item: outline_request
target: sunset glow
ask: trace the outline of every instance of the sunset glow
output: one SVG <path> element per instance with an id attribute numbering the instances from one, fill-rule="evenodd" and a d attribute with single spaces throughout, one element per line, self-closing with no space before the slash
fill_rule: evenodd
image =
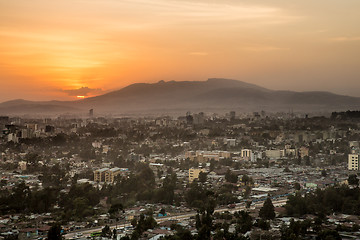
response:
<path id="1" fill-rule="evenodd" d="M 287 0 L 253 1 L 217 0 L 213 1 L 203 0 L 196 1 L 178 0 L 134 0 L 130 1 L 98 0 L 53 1 L 39 0 L 0 0 L 0 77 L 3 91 L 0 101 L 21 98 L 36 100 L 68 100 L 99 95 L 136 82 L 156 82 L 160 80 L 196 81 L 205 80 L 210 77 L 222 77 L 242 80 L 273 89 L 307 90 L 318 89 L 359 96 L 360 82 L 360 62 L 357 58 L 360 54 L 360 28 L 356 26 L 360 21 L 360 2 L 356 0 L 342 1 L 338 0 L 298 1 L 291 3 Z M 68 90 L 83 91 L 76 94 Z"/>

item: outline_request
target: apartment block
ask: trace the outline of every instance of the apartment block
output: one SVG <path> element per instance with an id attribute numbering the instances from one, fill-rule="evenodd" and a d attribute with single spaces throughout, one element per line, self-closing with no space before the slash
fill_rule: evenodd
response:
<path id="1" fill-rule="evenodd" d="M 355 171 L 359 170 L 359 157 L 360 155 L 358 154 L 348 154 L 348 170 L 352 170 Z"/>
<path id="2" fill-rule="evenodd" d="M 189 170 L 189 181 L 190 183 L 194 181 L 194 180 L 199 178 L 200 171 L 201 172 L 205 172 L 205 170 L 203 169 L 198 169 L 192 168 L 190 169 Z"/>
<path id="3" fill-rule="evenodd" d="M 116 168 L 118 167 L 114 168 L 108 169 L 110 168 L 105 168 L 99 169 L 94 171 L 94 181 L 96 182 L 113 183 L 117 175 L 121 174 L 122 170 L 121 168 Z"/>

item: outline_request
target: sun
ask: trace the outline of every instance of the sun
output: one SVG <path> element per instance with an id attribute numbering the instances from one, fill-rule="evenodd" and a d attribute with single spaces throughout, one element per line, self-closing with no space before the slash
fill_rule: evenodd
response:
<path id="1" fill-rule="evenodd" d="M 82 99 L 86 98 L 84 97 L 86 96 L 77 96 L 77 98 Z"/>

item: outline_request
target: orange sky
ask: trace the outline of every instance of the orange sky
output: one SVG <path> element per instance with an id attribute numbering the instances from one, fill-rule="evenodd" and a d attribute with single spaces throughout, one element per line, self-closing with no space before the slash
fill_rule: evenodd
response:
<path id="1" fill-rule="evenodd" d="M 156 82 L 160 80 L 205 80 L 211 77 L 220 77 L 238 79 L 273 89 L 306 90 L 325 90 L 349 95 L 360 96 L 360 30 L 359 26 L 360 18 L 360 0 L 327 0 L 305 1 L 273 0 L 188 0 L 65 0 L 59 1 L 37 0 L 0 0 L 0 77 L 2 93 L 0 97 L 0 101 L 20 98 L 34 100 L 48 100 L 53 99 L 68 100 L 75 99 L 77 95 L 94 95 L 117 89 L 135 82 Z"/>

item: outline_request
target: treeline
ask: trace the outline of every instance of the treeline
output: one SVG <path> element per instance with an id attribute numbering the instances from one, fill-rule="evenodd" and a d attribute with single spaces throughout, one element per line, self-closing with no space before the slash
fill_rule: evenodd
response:
<path id="1" fill-rule="evenodd" d="M 347 111 L 345 112 L 332 112 L 331 117 L 333 119 L 338 119 L 338 118 L 346 120 L 344 119 L 359 119 L 360 117 L 360 111 Z"/>
<path id="2" fill-rule="evenodd" d="M 355 215 L 360 215 L 360 191 L 359 187 L 351 188 L 345 185 L 334 187 L 330 187 L 323 190 L 318 189 L 313 193 L 308 193 L 303 196 L 299 193 L 298 193 L 293 196 L 289 196 L 288 200 L 285 206 L 288 216 L 293 216 L 300 217 L 306 214 L 314 214 L 318 216 L 325 216 L 329 214 L 336 213 L 341 213 Z"/>
<path id="3" fill-rule="evenodd" d="M 41 213 L 48 212 L 57 201 L 60 189 L 56 188 L 46 188 L 42 190 L 32 190 L 23 182 L 21 182 L 12 189 L 12 191 L 7 190 L 2 190 L 0 193 L 0 211 L 1 215 L 12 213 Z"/>
<path id="4" fill-rule="evenodd" d="M 73 185 L 68 193 L 64 192 L 59 188 L 49 187 L 40 190 L 36 189 L 31 190 L 24 182 L 21 182 L 12 189 L 12 191 L 6 190 L 0 191 L 0 211 L 1 215 L 16 213 L 41 213 L 54 212 L 59 211 L 53 207 L 58 204 L 61 209 L 60 213 L 57 216 L 59 221 L 79 220 L 85 217 L 94 215 L 94 207 L 99 203 L 101 194 L 98 189 L 89 184 L 77 184 Z"/>
<path id="5" fill-rule="evenodd" d="M 145 164 L 137 165 L 138 173 L 132 173 L 128 176 L 124 177 L 119 177 L 116 181 L 114 185 L 108 185 L 103 187 L 103 196 L 108 196 L 108 201 L 112 204 L 121 203 L 125 206 L 130 206 L 136 201 L 144 201 L 149 202 L 169 204 L 173 204 L 177 200 L 174 192 L 177 187 L 177 178 L 175 173 L 171 173 L 166 176 L 162 182 L 161 186 L 156 186 L 155 181 L 155 176 L 152 170 Z"/>

